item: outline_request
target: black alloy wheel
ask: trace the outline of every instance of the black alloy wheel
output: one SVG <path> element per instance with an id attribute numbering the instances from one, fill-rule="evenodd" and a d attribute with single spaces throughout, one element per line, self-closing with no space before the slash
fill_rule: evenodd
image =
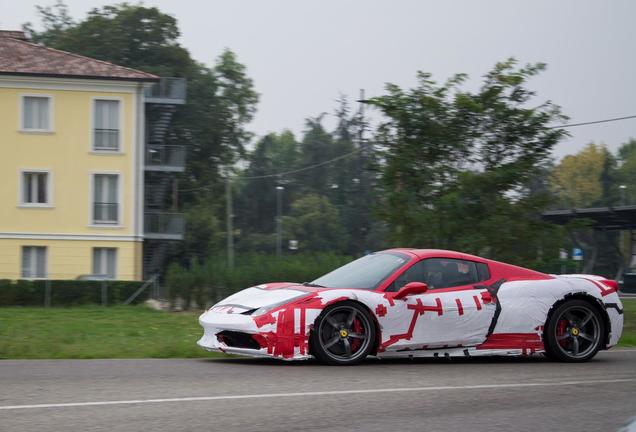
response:
<path id="1" fill-rule="evenodd" d="M 326 308 L 317 319 L 310 337 L 310 344 L 314 356 L 324 363 L 335 365 L 350 365 L 359 363 L 365 359 L 372 349 L 375 338 L 375 328 L 370 313 L 360 305 L 351 301 L 345 301 Z"/>
<path id="2" fill-rule="evenodd" d="M 577 299 L 568 301 L 560 305 L 551 315 L 545 331 L 545 346 L 547 356 L 552 359 L 569 362 L 584 362 L 593 358 L 602 346 L 605 333 L 605 324 L 597 308 L 589 302 Z"/>

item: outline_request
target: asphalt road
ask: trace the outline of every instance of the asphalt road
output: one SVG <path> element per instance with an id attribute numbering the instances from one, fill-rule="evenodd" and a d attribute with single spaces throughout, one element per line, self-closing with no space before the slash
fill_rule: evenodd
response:
<path id="1" fill-rule="evenodd" d="M 483 431 L 504 430 L 527 431 L 613 431 L 636 412 L 636 350 L 604 352 L 587 364 L 550 363 L 542 358 L 524 359 L 482 359 L 394 361 L 371 360 L 357 367 L 329 367 L 310 362 L 286 363 L 267 360 L 235 359 L 213 360 L 90 360 L 0 361 L 0 431 L 154 431 L 272 431 L 311 430 L 348 431 L 352 430 L 394 432 L 403 431 Z"/>

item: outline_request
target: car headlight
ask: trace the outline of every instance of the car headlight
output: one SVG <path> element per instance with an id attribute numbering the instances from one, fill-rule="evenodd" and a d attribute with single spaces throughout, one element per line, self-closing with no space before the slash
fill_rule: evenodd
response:
<path id="1" fill-rule="evenodd" d="M 272 310 L 278 307 L 291 302 L 310 295 L 312 293 L 307 293 L 303 292 L 297 296 L 275 303 L 265 306 L 259 308 L 250 315 L 257 316 L 262 315 L 267 313 Z"/>

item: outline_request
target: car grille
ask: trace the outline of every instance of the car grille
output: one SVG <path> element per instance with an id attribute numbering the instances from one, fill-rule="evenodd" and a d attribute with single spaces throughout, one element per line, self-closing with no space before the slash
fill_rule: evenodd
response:
<path id="1" fill-rule="evenodd" d="M 217 339 L 229 347 L 255 349 L 257 350 L 261 348 L 257 341 L 253 338 L 251 334 L 241 332 L 233 331 L 222 331 L 217 334 Z"/>

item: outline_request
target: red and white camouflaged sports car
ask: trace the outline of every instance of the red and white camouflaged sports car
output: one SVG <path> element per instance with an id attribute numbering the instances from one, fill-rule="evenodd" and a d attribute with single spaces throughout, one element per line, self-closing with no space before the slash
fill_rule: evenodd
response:
<path id="1" fill-rule="evenodd" d="M 544 354 L 555 360 L 578 362 L 590 360 L 600 349 L 607 349 L 617 344 L 623 328 L 623 308 L 618 296 L 616 282 L 592 275 L 551 275 L 458 252 L 421 249 L 391 249 L 362 257 L 309 283 L 269 283 L 245 289 L 221 301 L 200 316 L 199 320 L 205 333 L 197 343 L 206 350 L 254 356 L 265 356 L 289 360 L 316 358 L 329 364 L 356 364 L 369 355 L 380 357 L 417 357 Z"/>

